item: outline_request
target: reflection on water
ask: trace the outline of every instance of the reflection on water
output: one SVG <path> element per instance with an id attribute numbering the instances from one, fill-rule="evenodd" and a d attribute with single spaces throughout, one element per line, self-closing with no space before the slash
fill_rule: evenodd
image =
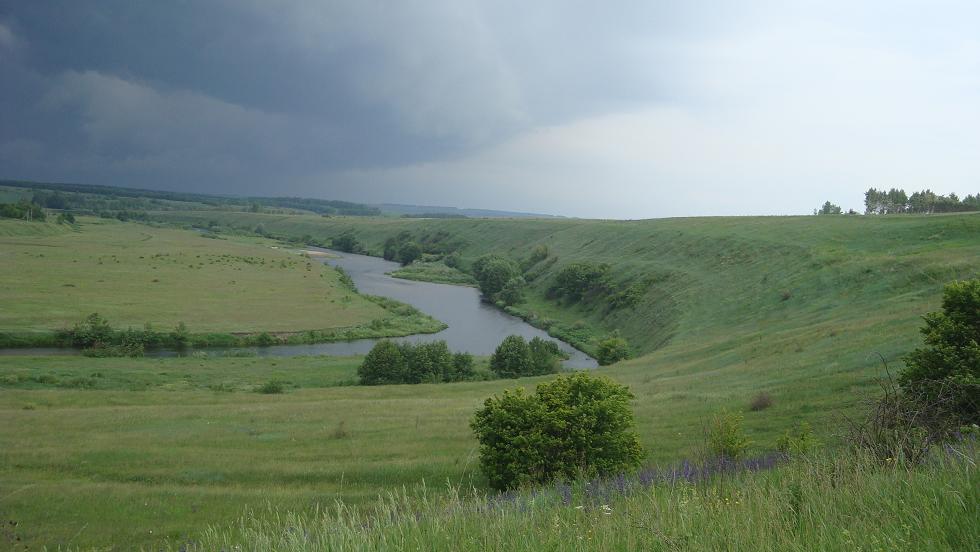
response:
<path id="1" fill-rule="evenodd" d="M 397 341 L 418 342 L 445 340 L 452 351 L 462 351 L 481 356 L 489 356 L 504 338 L 510 335 L 520 335 L 528 339 L 535 337 L 557 342 L 560 348 L 571 357 L 562 364 L 569 368 L 595 368 L 597 364 L 595 360 L 567 344 L 551 337 L 545 332 L 482 302 L 478 290 L 469 287 L 404 280 L 390 277 L 387 273 L 397 269 L 400 265 L 374 257 L 323 250 L 338 256 L 326 259 L 329 264 L 343 268 L 351 277 L 361 293 L 387 297 L 409 304 L 447 324 L 449 328 L 434 334 L 422 334 L 393 339 Z M 318 355 L 346 356 L 367 354 L 377 340 L 364 339 L 355 341 L 300 345 L 285 345 L 265 347 L 227 348 L 214 347 L 200 350 L 218 354 L 252 351 L 259 356 L 285 356 Z M 41 355 L 78 353 L 72 349 L 0 349 L 0 354 Z M 147 351 L 147 356 L 159 357 L 176 356 L 176 351 Z M 180 354 L 194 353 L 193 348 Z"/>

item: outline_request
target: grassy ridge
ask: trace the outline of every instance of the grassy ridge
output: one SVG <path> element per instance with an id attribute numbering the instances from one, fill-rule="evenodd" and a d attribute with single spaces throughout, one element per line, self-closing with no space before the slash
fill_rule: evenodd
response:
<path id="1" fill-rule="evenodd" d="M 0 304 L 0 331 L 13 337 L 6 341 L 40 342 L 53 331 L 70 326 L 92 312 L 99 312 L 117 328 L 142 327 L 146 322 L 165 332 L 183 320 L 193 334 L 267 332 L 284 334 L 317 330 L 327 337 L 400 335 L 441 329 L 439 322 L 403 311 L 386 301 L 371 301 L 350 291 L 339 281 L 338 274 L 314 260 L 271 247 L 272 241 L 243 238 L 209 239 L 197 233 L 83 217 L 81 224 L 75 226 L 0 220 Z"/>
<path id="2" fill-rule="evenodd" d="M 547 244 L 557 259 L 554 269 L 571 260 L 592 259 L 613 263 L 616 276 L 665 274 L 632 311 L 608 314 L 544 299 L 549 272 L 536 281 L 523 308 L 603 331 L 615 322 L 646 355 L 602 371 L 634 390 L 638 433 L 652 463 L 694 456 L 702 442 L 702 421 L 723 408 L 745 412 L 745 426 L 756 452 L 770 448 L 778 435 L 800 420 L 808 420 L 831 446 L 838 415 L 852 409 L 880 371 L 879 352 L 893 364 L 917 343 L 921 313 L 938 308 L 941 285 L 952 278 L 978 275 L 980 261 L 980 216 L 699 219 L 615 223 L 598 221 L 366 220 L 356 227 L 351 219 L 240 215 L 275 232 L 299 230 L 318 237 L 353 228 L 366 243 L 376 244 L 400 229 L 453 231 L 467 241 L 464 260 L 496 248 L 519 257 L 536 244 Z M 190 365 L 174 370 L 164 360 L 156 383 L 144 392 L 118 389 L 10 388 L 0 397 L 0 510 L 3 515 L 20 522 L 20 534 L 32 544 L 129 545 L 193 537 L 207 524 L 228 525 L 246 507 L 310 513 L 339 499 L 353 505 L 371 504 L 381 491 L 426 481 L 442 495 L 444 484 L 483 486 L 475 464 L 476 444 L 466 423 L 484 398 L 516 383 L 504 381 L 412 386 L 303 388 L 280 395 L 216 392 L 182 383 Z M 874 496 L 875 480 L 869 478 L 850 504 L 844 501 L 820 519 L 831 521 L 848 510 L 871 511 L 900 494 Z M 111 366 L 96 358 L 51 368 L 69 380 Z M 745 411 L 753 396 L 762 390 L 770 394 L 774 405 L 760 412 Z M 275 370 L 302 369 L 317 361 L 279 359 Z M 23 359 L 0 359 L 0 376 L 21 370 Z M 922 494 L 954 475 L 939 474 L 922 479 Z M 486 527 L 524 535 L 512 521 Z M 262 380 L 263 361 L 242 370 Z M 706 534 L 718 536 L 730 526 L 720 524 Z M 955 481 L 976 487 L 975 474 Z M 227 359 L 229 372 L 236 362 L 251 363 L 256 359 Z M 567 542 L 572 533 L 558 532 L 554 542 Z M 758 519 L 780 512 L 759 507 Z M 526 543 L 548 543 L 543 532 Z M 902 492 L 901 482 L 881 487 Z M 863 528 L 859 518 L 844 527 Z"/>

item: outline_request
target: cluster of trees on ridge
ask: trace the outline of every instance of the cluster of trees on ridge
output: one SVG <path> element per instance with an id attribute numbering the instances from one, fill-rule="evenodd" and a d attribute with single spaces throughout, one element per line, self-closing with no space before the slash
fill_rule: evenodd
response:
<path id="1" fill-rule="evenodd" d="M 921 213 L 927 213 L 969 211 L 980 210 L 980 193 L 973 195 L 968 195 L 960 200 L 954 192 L 947 195 L 938 195 L 930 190 L 918 191 L 909 196 L 902 189 L 880 190 L 871 187 L 865 194 L 865 214 Z"/>
<path id="2" fill-rule="evenodd" d="M 915 192 L 910 196 L 902 189 L 893 188 L 889 190 L 871 188 L 865 192 L 865 214 L 874 214 L 878 215 L 902 213 L 913 213 L 924 214 L 954 212 L 980 211 L 980 193 L 973 195 L 968 195 L 961 200 L 955 193 L 944 195 L 937 194 L 928 189 Z M 842 214 L 841 207 L 827 200 L 819 209 L 814 209 L 814 214 L 821 215 L 831 215 Z M 847 214 L 852 215 L 859 214 L 853 210 L 848 210 Z"/>

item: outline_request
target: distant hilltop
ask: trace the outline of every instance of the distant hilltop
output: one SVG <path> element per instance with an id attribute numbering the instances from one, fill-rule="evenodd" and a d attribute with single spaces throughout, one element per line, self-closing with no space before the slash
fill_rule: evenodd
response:
<path id="1" fill-rule="evenodd" d="M 377 204 L 372 207 L 377 207 L 383 214 L 409 217 L 454 218 L 472 217 L 477 218 L 566 218 L 561 216 L 545 214 L 481 209 L 458 208 L 454 207 L 417 205 L 391 204 Z"/>

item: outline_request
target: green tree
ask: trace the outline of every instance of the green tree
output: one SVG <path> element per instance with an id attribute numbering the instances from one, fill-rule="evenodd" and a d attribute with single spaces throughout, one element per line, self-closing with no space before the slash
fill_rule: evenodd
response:
<path id="1" fill-rule="evenodd" d="M 347 231 L 331 239 L 331 247 L 337 250 L 350 253 L 362 253 L 364 250 L 363 246 L 352 232 Z"/>
<path id="2" fill-rule="evenodd" d="M 463 352 L 453 353 L 451 370 L 444 376 L 444 381 L 451 382 L 468 380 L 473 378 L 474 374 L 474 359 L 471 354 Z"/>
<path id="3" fill-rule="evenodd" d="M 561 369 L 560 360 L 562 356 L 557 343 L 553 341 L 543 339 L 538 337 L 533 337 L 528 344 L 532 375 L 540 375 L 552 373 L 556 373 Z"/>
<path id="4" fill-rule="evenodd" d="M 76 347 L 92 347 L 98 345 L 108 345 L 112 339 L 113 330 L 108 321 L 97 313 L 91 313 L 81 322 L 76 324 L 69 333 L 70 343 Z"/>
<path id="5" fill-rule="evenodd" d="M 751 443 L 742 430 L 742 415 L 725 411 L 713 417 L 707 428 L 707 441 L 708 451 L 712 456 L 736 460 L 742 457 Z"/>
<path id="6" fill-rule="evenodd" d="M 566 297 L 574 301 L 578 301 L 588 294 L 604 290 L 608 283 L 608 276 L 610 269 L 609 264 L 589 262 L 576 262 L 570 264 L 559 271 L 555 278 L 555 282 L 550 291 L 554 295 Z"/>
<path id="7" fill-rule="evenodd" d="M 405 377 L 401 382 L 408 383 L 416 383 L 445 381 L 445 375 L 452 371 L 453 362 L 452 355 L 445 340 L 409 345 L 404 348 L 407 365 Z"/>
<path id="8" fill-rule="evenodd" d="M 627 341 L 616 333 L 600 341 L 596 353 L 596 359 L 600 365 L 608 365 L 630 357 L 630 349 Z"/>
<path id="9" fill-rule="evenodd" d="M 639 467 L 643 452 L 633 427 L 634 423 L 630 403 L 633 397 L 628 388 L 603 377 L 595 377 L 582 372 L 540 384 L 532 396 L 521 388 L 488 398 L 474 416 L 471 425 L 480 443 L 480 465 L 493 488 L 506 489 L 564 479 L 610 475 L 624 472 Z"/>
<path id="10" fill-rule="evenodd" d="M 522 336 L 516 335 L 510 335 L 503 340 L 490 358 L 490 369 L 501 378 L 516 378 L 533 374 L 531 354 L 528 344 Z"/>
<path id="11" fill-rule="evenodd" d="M 178 323 L 170 334 L 171 341 L 174 347 L 181 349 L 186 347 L 190 339 L 190 335 L 186 325 L 182 321 Z"/>
<path id="12" fill-rule="evenodd" d="M 413 241 L 402 244 L 399 248 L 397 255 L 397 260 L 404 265 L 410 264 L 421 257 L 423 253 L 421 246 L 417 243 Z"/>
<path id="13" fill-rule="evenodd" d="M 507 305 L 515 305 L 523 301 L 523 290 L 526 285 L 525 281 L 522 277 L 519 276 L 511 278 L 504 286 L 497 295 L 497 299 Z"/>
<path id="14" fill-rule="evenodd" d="M 980 423 L 980 327 L 980 278 L 950 283 L 944 289 L 941 311 L 933 312 L 924 316 L 925 325 L 921 330 L 924 337 L 925 346 L 914 350 L 905 358 L 906 367 L 899 377 L 899 384 L 906 390 L 930 400 L 937 399 L 941 393 L 949 402 L 950 414 L 959 418 L 966 423 Z"/>
<path id="15" fill-rule="evenodd" d="M 391 340 L 386 339 L 377 342 L 366 356 L 358 370 L 361 385 L 376 385 L 396 383 L 401 383 L 405 381 L 406 363 L 406 356 L 402 347 Z"/>
<path id="16" fill-rule="evenodd" d="M 498 299 L 498 295 L 511 280 L 521 276 L 520 269 L 514 261 L 492 254 L 481 256 L 473 265 L 473 273 L 484 296 L 489 299 L 494 301 Z"/>
<path id="17" fill-rule="evenodd" d="M 842 212 L 840 206 L 834 204 L 827 200 L 823 205 L 817 213 L 817 214 L 822 215 L 841 214 Z"/>

